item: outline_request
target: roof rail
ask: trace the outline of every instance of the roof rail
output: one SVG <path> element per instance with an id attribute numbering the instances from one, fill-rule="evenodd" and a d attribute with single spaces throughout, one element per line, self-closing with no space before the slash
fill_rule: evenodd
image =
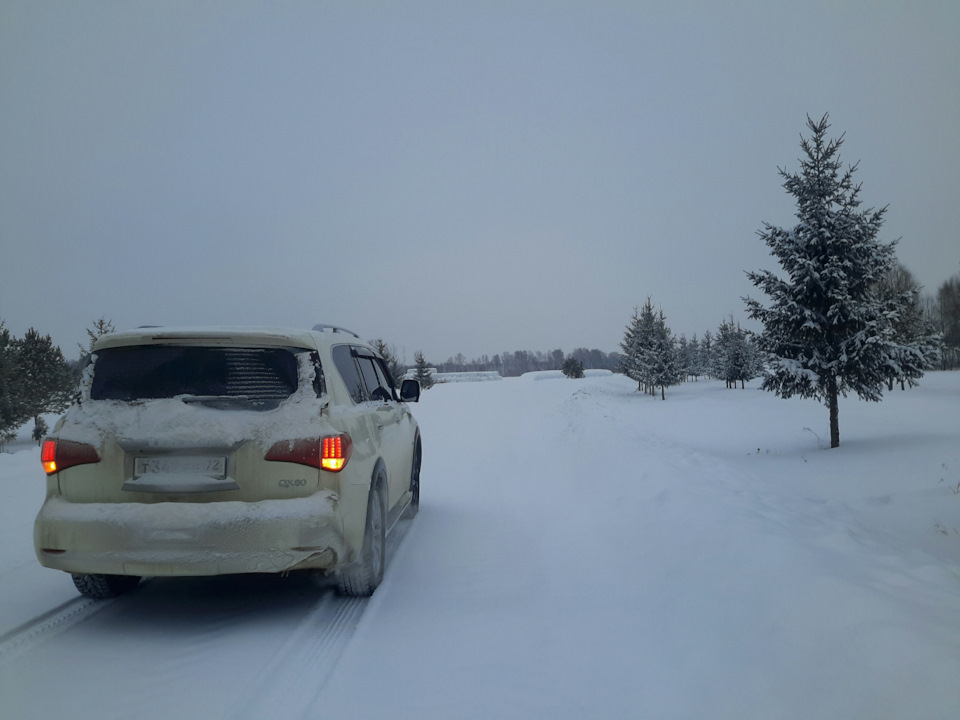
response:
<path id="1" fill-rule="evenodd" d="M 313 331 L 322 332 L 345 333 L 352 335 L 358 339 L 360 339 L 359 335 L 352 331 L 341 327 L 322 323 L 314 325 L 312 329 Z"/>

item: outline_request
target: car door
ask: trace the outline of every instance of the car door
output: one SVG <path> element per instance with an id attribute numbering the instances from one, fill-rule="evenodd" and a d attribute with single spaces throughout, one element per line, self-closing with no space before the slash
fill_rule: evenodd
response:
<path id="1" fill-rule="evenodd" d="M 413 442 L 410 432 L 410 416 L 406 406 L 399 402 L 396 392 L 381 359 L 367 348 L 355 347 L 354 351 L 364 382 L 367 394 L 366 404 L 371 408 L 375 424 L 380 433 L 381 453 L 387 467 L 388 481 L 388 504 L 391 509 L 400 499 L 409 486 L 409 475 Z"/>

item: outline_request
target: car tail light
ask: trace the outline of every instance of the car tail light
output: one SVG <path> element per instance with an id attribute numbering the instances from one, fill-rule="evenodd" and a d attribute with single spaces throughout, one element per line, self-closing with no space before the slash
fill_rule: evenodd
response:
<path id="1" fill-rule="evenodd" d="M 317 439 L 302 439 L 278 441 L 270 449 L 264 459 L 268 461 L 290 462 L 328 470 L 338 472 L 345 466 L 350 457 L 352 450 L 352 442 L 350 436 L 345 433 L 334 436 L 328 436 Z"/>
<path id="2" fill-rule="evenodd" d="M 344 433 L 336 436 L 330 436 L 322 438 L 321 461 L 321 466 L 325 469 L 334 472 L 338 472 L 343 469 L 349 460 L 352 453 L 352 441 L 349 435 Z"/>
<path id="3" fill-rule="evenodd" d="M 45 472 L 49 475 L 77 465 L 100 462 L 100 458 L 95 448 L 87 444 L 68 440 L 47 438 L 43 443 L 41 453 L 41 461 Z"/>

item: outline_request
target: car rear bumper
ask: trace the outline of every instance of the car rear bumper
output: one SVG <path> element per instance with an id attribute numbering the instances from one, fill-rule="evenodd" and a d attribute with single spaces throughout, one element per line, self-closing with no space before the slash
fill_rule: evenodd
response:
<path id="1" fill-rule="evenodd" d="M 174 576 L 274 572 L 311 568 L 333 568 L 347 557 L 337 495 L 325 490 L 305 498 L 252 502 L 162 503 L 72 503 L 58 497 L 48 498 L 34 523 L 34 547 L 41 565 L 73 573 L 119 574 L 149 576 Z"/>

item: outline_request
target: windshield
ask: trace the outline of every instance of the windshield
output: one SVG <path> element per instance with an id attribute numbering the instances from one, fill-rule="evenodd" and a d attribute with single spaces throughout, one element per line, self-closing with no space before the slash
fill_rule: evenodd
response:
<path id="1" fill-rule="evenodd" d="M 286 348 L 255 348 L 146 345 L 105 349 L 97 352 L 91 389 L 91 399 L 131 401 L 138 400 L 180 397 L 186 401 L 204 402 L 226 400 L 232 404 L 243 403 L 262 408 L 271 407 L 290 396 L 298 387 L 298 363 L 293 350 Z"/>

